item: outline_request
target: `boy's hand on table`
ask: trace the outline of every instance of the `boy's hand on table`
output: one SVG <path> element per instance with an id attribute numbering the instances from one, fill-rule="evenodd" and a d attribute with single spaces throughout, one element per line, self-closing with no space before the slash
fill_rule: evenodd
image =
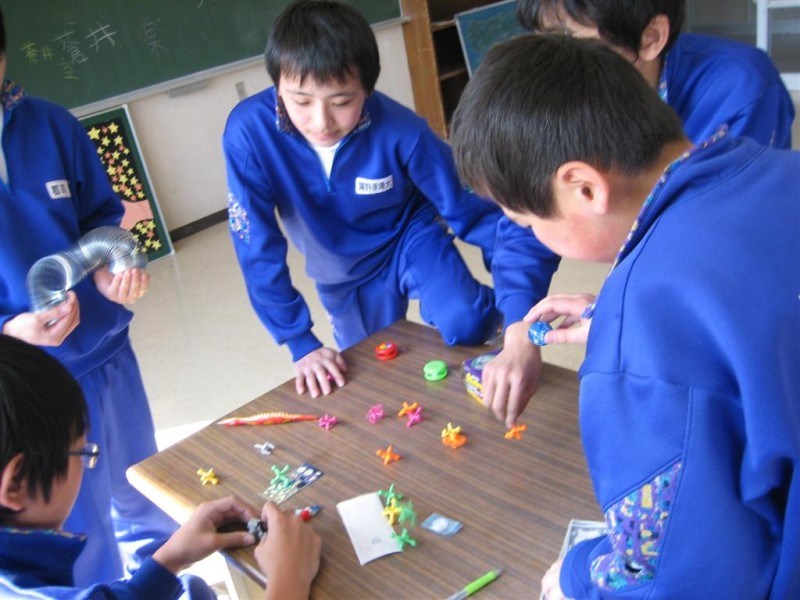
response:
<path id="1" fill-rule="evenodd" d="M 268 578 L 266 598 L 292 599 L 297 598 L 308 598 L 311 584 L 319 569 L 322 540 L 309 523 L 304 522 L 294 514 L 282 511 L 274 502 L 267 502 L 262 509 L 261 518 L 267 525 L 268 531 L 255 550 L 255 557 L 261 570 Z"/>
<path id="2" fill-rule="evenodd" d="M 135 268 L 112 275 L 107 266 L 96 271 L 93 276 L 96 287 L 104 297 L 113 302 L 121 304 L 132 304 L 142 297 L 149 287 L 150 276 L 145 270 Z"/>
<path id="3" fill-rule="evenodd" d="M 482 376 L 483 403 L 510 429 L 524 410 L 538 387 L 542 366 L 540 349 L 529 341 L 527 335 L 528 325 L 521 321 L 510 325 L 505 329 L 503 350 L 494 358 L 485 365 Z"/>
<path id="4" fill-rule="evenodd" d="M 563 317 L 562 321 L 551 331 L 545 335 L 546 344 L 586 344 L 591 324 L 591 319 L 582 318 L 582 313 L 589 305 L 595 301 L 596 297 L 590 294 L 561 294 L 548 296 L 533 307 L 523 319 L 527 325 L 537 321 L 544 321 L 550 323 L 559 318 Z"/>
<path id="5" fill-rule="evenodd" d="M 153 559 L 160 563 L 163 567 L 175 573 L 195 562 L 221 549 L 247 546 L 254 544 L 256 540 L 252 534 L 246 531 L 219 532 L 220 527 L 231 522 L 241 522 L 245 523 L 256 515 L 254 510 L 236 497 L 231 496 L 201 504 L 189 518 L 153 555 Z"/>
<path id="6" fill-rule="evenodd" d="M 80 323 L 80 312 L 78 299 L 74 292 L 68 291 L 66 300 L 54 307 L 39 313 L 22 313 L 7 321 L 2 328 L 2 333 L 19 339 L 31 344 L 41 346 L 59 346 L 66 338 Z"/>
<path id="7" fill-rule="evenodd" d="M 331 393 L 333 389 L 332 381 L 339 387 L 343 387 L 346 383 L 344 374 L 347 370 L 347 366 L 340 353 L 324 346 L 309 353 L 294 363 L 296 391 L 301 394 L 308 390 L 312 398 L 317 398 L 320 394 L 327 395 Z"/>

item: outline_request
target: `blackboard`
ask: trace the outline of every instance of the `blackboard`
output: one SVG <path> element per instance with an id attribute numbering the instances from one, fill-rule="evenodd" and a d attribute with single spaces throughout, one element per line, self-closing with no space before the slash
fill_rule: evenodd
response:
<path id="1" fill-rule="evenodd" d="M 268 27 L 290 0 L 5 0 L 2 6 L 7 36 L 7 76 L 31 93 L 72 109 L 167 82 L 179 83 L 184 77 L 218 69 L 263 54 Z M 399 0 L 350 0 L 372 24 L 401 17 Z"/>

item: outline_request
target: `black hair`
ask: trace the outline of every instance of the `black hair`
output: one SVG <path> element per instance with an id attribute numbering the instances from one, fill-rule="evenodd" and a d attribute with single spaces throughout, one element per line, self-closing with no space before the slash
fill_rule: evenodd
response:
<path id="1" fill-rule="evenodd" d="M 367 95 L 373 92 L 380 70 L 380 59 L 375 35 L 366 19 L 354 7 L 338 2 L 323 0 L 295 0 L 274 20 L 265 51 L 267 70 L 273 82 L 277 87 L 281 74 L 300 77 L 301 83 L 308 75 L 321 84 L 333 80 L 341 82 L 349 75 L 357 75 Z"/>
<path id="2" fill-rule="evenodd" d="M 0 468 L 4 469 L 18 453 L 23 456 L 17 476 L 19 480 L 27 478 L 29 493 L 34 497 L 41 490 L 45 501 L 49 501 L 54 480 L 66 476 L 69 464 L 69 450 L 86 431 L 88 420 L 83 393 L 77 382 L 61 363 L 43 350 L 13 337 L 0 334 Z M 0 506 L 0 519 L 10 517 L 15 512 Z"/>
<path id="3" fill-rule="evenodd" d="M 598 41 L 574 38 L 570 36 L 527 34 L 492 47 L 464 91 L 451 123 L 451 142 L 459 174 L 464 182 L 515 212 L 530 213 L 545 218 L 556 214 L 551 187 L 552 178 L 562 164 L 574 160 L 586 162 L 602 172 L 616 171 L 632 177 L 654 163 L 667 143 L 684 139 L 680 119 L 624 58 Z"/>
<path id="4" fill-rule="evenodd" d="M 6 50 L 6 32 L 4 24 L 4 19 L 1 6 L 0 8 L 0 54 L 5 54 Z"/>
<path id="5" fill-rule="evenodd" d="M 670 26 L 670 31 L 667 43 L 662 51 L 662 56 L 672 47 L 682 28 L 685 18 L 685 0 L 517 0 L 517 17 L 522 26 L 533 32 L 542 32 L 544 19 L 557 20 L 560 15 L 565 15 L 585 26 L 597 28 L 601 38 L 613 45 L 629 50 L 638 57 L 643 32 L 655 16 L 662 14 L 667 16 Z"/>

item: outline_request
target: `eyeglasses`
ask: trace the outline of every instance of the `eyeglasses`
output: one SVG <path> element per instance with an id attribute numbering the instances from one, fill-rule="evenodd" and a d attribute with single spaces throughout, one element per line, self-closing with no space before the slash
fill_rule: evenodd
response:
<path id="1" fill-rule="evenodd" d="M 73 451 L 69 451 L 67 454 L 71 456 L 80 456 L 83 466 L 88 469 L 93 469 L 96 465 L 98 461 L 100 452 L 99 446 L 95 443 L 86 443 L 81 450 Z"/>

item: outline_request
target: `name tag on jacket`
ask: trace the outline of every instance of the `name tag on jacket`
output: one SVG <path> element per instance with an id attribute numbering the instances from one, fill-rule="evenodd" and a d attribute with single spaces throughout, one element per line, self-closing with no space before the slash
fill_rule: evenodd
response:
<path id="1" fill-rule="evenodd" d="M 370 179 L 359 177 L 355 178 L 355 193 L 358 195 L 369 195 L 381 193 L 389 190 L 393 188 L 393 176 L 391 175 L 380 179 Z"/>

